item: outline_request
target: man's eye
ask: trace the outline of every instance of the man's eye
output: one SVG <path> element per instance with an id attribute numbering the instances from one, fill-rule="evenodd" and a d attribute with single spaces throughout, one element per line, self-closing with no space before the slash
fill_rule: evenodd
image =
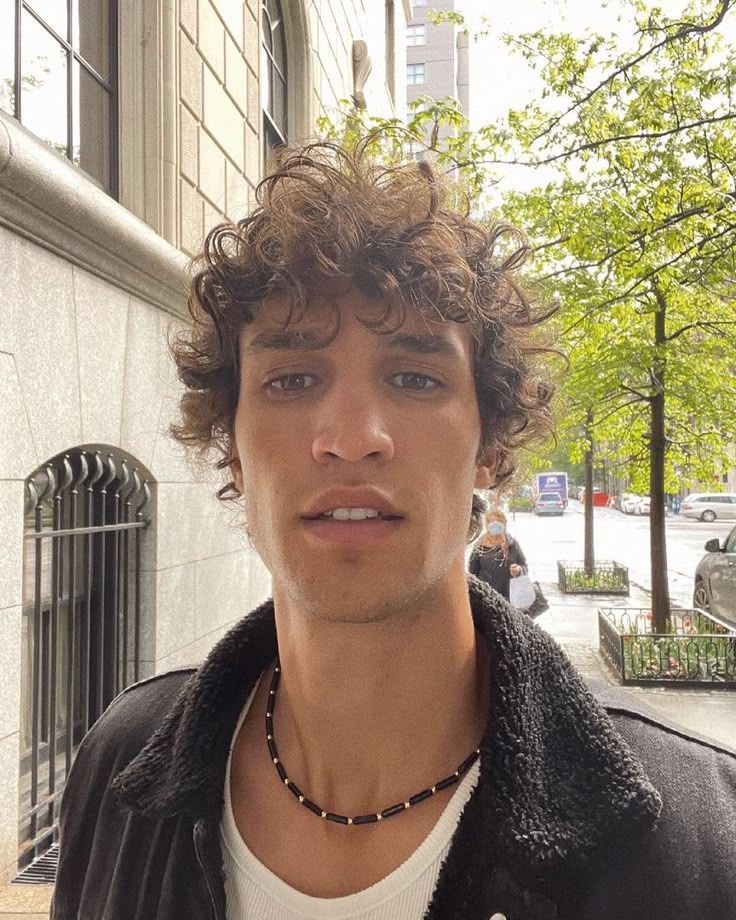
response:
<path id="1" fill-rule="evenodd" d="M 313 375 L 292 373 L 293 374 L 286 374 L 273 378 L 266 383 L 267 389 L 274 390 L 280 392 L 297 392 L 311 388 L 316 382 L 317 378 Z"/>
<path id="2" fill-rule="evenodd" d="M 391 378 L 395 385 L 403 389 L 407 389 L 417 391 L 428 391 L 437 389 L 440 385 L 439 381 L 423 373 L 411 372 L 403 372 L 395 375 Z"/>

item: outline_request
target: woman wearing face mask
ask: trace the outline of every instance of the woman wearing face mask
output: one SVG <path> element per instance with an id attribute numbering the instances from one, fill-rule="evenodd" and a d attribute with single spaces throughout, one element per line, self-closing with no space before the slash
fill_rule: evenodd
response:
<path id="1" fill-rule="evenodd" d="M 486 514 L 484 535 L 472 552 L 469 564 L 469 571 L 501 594 L 505 599 L 509 600 L 511 578 L 527 573 L 527 561 L 518 543 L 506 531 L 506 516 L 501 511 L 490 511 Z"/>

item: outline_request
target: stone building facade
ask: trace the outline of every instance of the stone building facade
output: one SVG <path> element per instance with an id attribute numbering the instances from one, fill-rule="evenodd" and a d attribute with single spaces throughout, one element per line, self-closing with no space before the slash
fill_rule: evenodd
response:
<path id="1" fill-rule="evenodd" d="M 67 5 L 13 0 L 2 7 L 21 19 L 18 30 L 3 22 L 0 50 L 0 401 L 0 869 L 7 877 L 50 846 L 66 768 L 85 729 L 118 689 L 137 678 L 199 661 L 225 630 L 269 593 L 269 575 L 249 547 L 233 513 L 222 509 L 213 496 L 220 482 L 214 473 L 195 470 L 167 434 L 180 392 L 166 345 L 185 317 L 186 263 L 213 224 L 245 214 L 272 144 L 314 137 L 317 116 L 351 96 L 383 115 L 402 114 L 405 72 L 403 33 L 412 10 L 407 0 L 74 0 L 72 22 L 66 22 Z"/>

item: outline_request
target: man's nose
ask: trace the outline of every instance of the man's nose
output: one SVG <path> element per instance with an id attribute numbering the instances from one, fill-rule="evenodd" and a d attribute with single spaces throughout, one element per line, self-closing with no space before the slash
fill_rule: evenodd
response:
<path id="1" fill-rule="evenodd" d="M 369 458 L 384 463 L 392 458 L 395 448 L 385 412 L 381 410 L 380 401 L 376 396 L 354 387 L 336 389 L 323 400 L 313 441 L 313 457 L 319 463 L 329 463 L 337 459 L 355 463 Z"/>

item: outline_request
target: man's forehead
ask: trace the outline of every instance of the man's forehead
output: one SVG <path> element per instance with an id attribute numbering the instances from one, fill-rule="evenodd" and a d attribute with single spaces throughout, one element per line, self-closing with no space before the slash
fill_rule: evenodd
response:
<path id="1" fill-rule="evenodd" d="M 275 296 L 264 301 L 253 310 L 253 320 L 241 330 L 241 346 L 247 351 L 279 349 L 306 349 L 323 347 L 336 339 L 345 324 L 355 320 L 375 334 L 379 343 L 391 348 L 405 347 L 409 350 L 425 353 L 450 353 L 471 337 L 469 325 L 447 320 L 432 311 L 424 312 L 411 305 L 388 307 L 384 300 L 369 297 L 359 292 L 352 291 L 342 296 L 314 295 L 304 307 L 295 305 L 293 299 L 285 296 Z"/>

